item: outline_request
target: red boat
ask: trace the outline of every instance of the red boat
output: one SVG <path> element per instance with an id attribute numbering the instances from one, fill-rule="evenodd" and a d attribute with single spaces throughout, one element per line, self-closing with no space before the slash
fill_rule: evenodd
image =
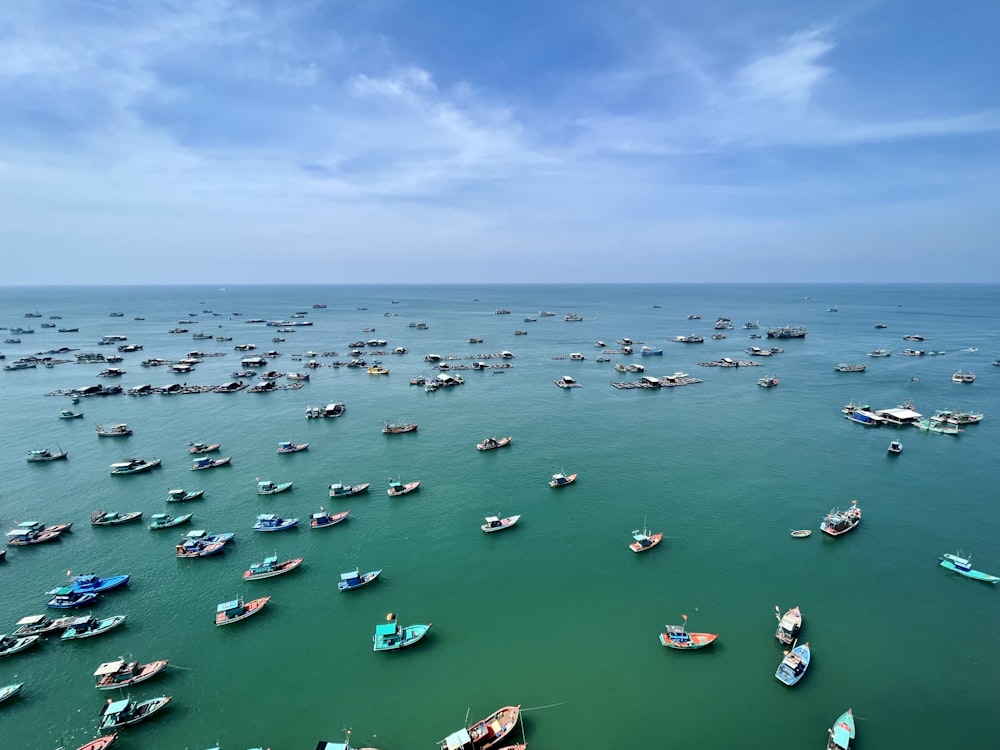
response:
<path id="1" fill-rule="evenodd" d="M 118 737 L 117 732 L 110 735 L 100 737 L 85 744 L 79 747 L 77 750 L 105 750 L 112 747 Z"/>
<path id="2" fill-rule="evenodd" d="M 97 689 L 104 690 L 130 686 L 145 681 L 162 671 L 168 665 L 168 660 L 161 660 L 143 664 L 136 661 L 128 662 L 120 659 L 115 661 L 101 664 L 93 675 L 98 678 L 96 684 Z"/>
<path id="3" fill-rule="evenodd" d="M 520 709 L 520 705 L 503 707 L 484 719 L 465 729 L 458 730 L 441 741 L 440 750 L 485 750 L 494 746 L 510 734 L 517 725 Z"/>
<path id="4" fill-rule="evenodd" d="M 215 620 L 216 626 L 228 625 L 245 619 L 259 612 L 267 603 L 271 597 L 267 596 L 244 603 L 242 599 L 239 599 L 224 603 L 218 605 Z"/>

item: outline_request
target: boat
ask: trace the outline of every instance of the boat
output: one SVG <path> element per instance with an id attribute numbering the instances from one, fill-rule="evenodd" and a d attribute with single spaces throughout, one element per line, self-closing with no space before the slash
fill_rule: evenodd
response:
<path id="1" fill-rule="evenodd" d="M 387 494 L 392 497 L 401 496 L 417 490 L 420 485 L 420 480 L 404 483 L 397 480 L 391 480 L 390 478 Z"/>
<path id="2" fill-rule="evenodd" d="M 759 321 L 755 321 L 753 322 L 747 322 L 743 324 L 742 328 L 748 330 L 759 329 Z"/>
<path id="3" fill-rule="evenodd" d="M 440 742 L 440 750 L 485 750 L 496 745 L 515 730 L 517 725 L 521 707 L 517 706 L 506 706 L 494 712 L 485 718 L 466 728 L 461 729 L 449 735 Z"/>
<path id="4" fill-rule="evenodd" d="M 877 348 L 867 353 L 869 357 L 888 357 L 893 353 L 889 350 L 882 348 Z"/>
<path id="5" fill-rule="evenodd" d="M 60 637 L 60 640 L 66 640 L 86 638 L 96 636 L 107 632 L 123 624 L 127 620 L 127 615 L 117 615 L 100 619 L 89 615 L 72 619 Z"/>
<path id="6" fill-rule="evenodd" d="M 107 425 L 99 424 L 95 427 L 98 437 L 121 437 L 133 435 L 132 429 L 125 423 L 118 423 Z"/>
<path id="7" fill-rule="evenodd" d="M 857 504 L 857 500 L 852 500 L 852 504 L 847 510 L 841 511 L 835 508 L 823 519 L 820 530 L 832 536 L 838 536 L 852 530 L 861 522 L 862 512 Z"/>
<path id="8" fill-rule="evenodd" d="M 810 536 L 812 532 L 810 529 L 802 529 L 800 530 L 792 530 L 790 533 L 791 536 L 795 538 L 805 538 Z"/>
<path id="9" fill-rule="evenodd" d="M 861 363 L 854 364 L 841 363 L 834 368 L 838 372 L 864 372 L 866 369 L 866 365 Z"/>
<path id="10" fill-rule="evenodd" d="M 778 378 L 773 375 L 771 376 L 763 377 L 758 380 L 757 383 L 758 386 L 766 388 L 771 388 L 776 386 L 779 382 Z"/>
<path id="11" fill-rule="evenodd" d="M 133 458 L 110 464 L 110 473 L 113 475 L 127 475 L 140 473 L 149 471 L 153 468 L 160 466 L 161 460 L 157 458 L 151 459 Z"/>
<path id="12" fill-rule="evenodd" d="M 976 376 L 972 373 L 968 373 L 960 370 L 952 374 L 951 378 L 952 382 L 961 383 L 974 383 Z"/>
<path id="13" fill-rule="evenodd" d="M 927 339 L 923 336 L 919 335 L 904 335 L 901 339 L 908 341 L 923 341 Z"/>
<path id="14" fill-rule="evenodd" d="M 142 511 L 136 511 L 123 513 L 102 511 L 96 511 L 91 514 L 91 526 L 106 526 L 123 524 L 140 520 L 142 516 Z"/>
<path id="15" fill-rule="evenodd" d="M 182 488 L 169 489 L 166 502 L 185 502 L 202 498 L 204 495 L 204 490 L 191 491 L 187 491 Z"/>
<path id="16" fill-rule="evenodd" d="M 632 535 L 634 541 L 629 544 L 629 548 L 635 553 L 646 551 L 656 546 L 661 542 L 663 533 L 650 533 L 648 529 L 643 528 L 642 530 L 633 530 Z"/>
<path id="17" fill-rule="evenodd" d="M 54 453 L 47 449 L 34 449 L 30 450 L 26 460 L 29 462 L 45 462 L 64 459 L 68 458 L 68 453 L 59 449 Z"/>
<path id="18" fill-rule="evenodd" d="M 512 436 L 506 436 L 501 438 L 491 437 L 486 438 L 476 446 L 478 450 L 483 451 L 493 450 L 494 449 L 504 447 L 510 444 L 512 440 Z"/>
<path id="19" fill-rule="evenodd" d="M 730 318 L 726 317 L 719 317 L 713 327 L 718 330 L 733 329 L 733 324 Z"/>
<path id="20" fill-rule="evenodd" d="M 0 686 L 0 703 L 1 703 L 17 695 L 23 687 L 23 683 L 16 683 L 4 686 Z"/>
<path id="21" fill-rule="evenodd" d="M 112 747 L 118 736 L 117 732 L 112 734 L 99 737 L 80 746 L 77 750 L 106 750 Z"/>
<path id="22" fill-rule="evenodd" d="M 490 533 L 511 528 L 517 523 L 521 516 L 519 514 L 508 517 L 500 518 L 497 516 L 485 517 L 485 523 L 480 526 L 483 532 Z"/>
<path id="23" fill-rule="evenodd" d="M 961 411 L 938 410 L 930 419 L 935 422 L 944 422 L 954 425 L 964 425 L 975 424 L 981 422 L 984 416 L 982 413 L 969 413 Z"/>
<path id="24" fill-rule="evenodd" d="M 374 651 L 392 651 L 411 646 L 420 641 L 427 634 L 433 623 L 404 626 L 398 625 L 396 615 L 390 612 L 387 616 L 386 623 L 377 625 L 373 637 Z"/>
<path id="25" fill-rule="evenodd" d="M 221 447 L 221 443 L 214 443 L 210 444 L 199 442 L 193 442 L 189 444 L 189 453 L 194 454 L 199 454 L 219 451 Z"/>
<path id="26" fill-rule="evenodd" d="M 552 475 L 552 478 L 549 482 L 549 486 L 553 488 L 563 487 L 576 482 L 577 474 L 566 475 L 560 472 Z"/>
<path id="27" fill-rule="evenodd" d="M 659 634 L 659 639 L 662 645 L 669 648 L 684 650 L 696 650 L 709 645 L 717 639 L 718 635 L 711 633 L 695 633 L 686 631 L 687 614 L 683 614 L 682 618 L 684 622 L 680 625 L 666 625 L 666 631 Z"/>
<path id="28" fill-rule="evenodd" d="M 974 570 L 971 566 L 971 556 L 967 558 L 956 554 L 945 553 L 938 559 L 941 566 L 967 577 L 977 580 L 993 584 L 1000 582 L 1000 577 L 994 576 L 980 571 Z"/>
<path id="29" fill-rule="evenodd" d="M 21 618 L 16 624 L 17 628 L 12 633 L 13 636 L 40 635 L 46 635 L 65 630 L 75 618 L 71 616 L 54 619 L 52 619 L 44 615 L 34 615 Z"/>
<path id="30" fill-rule="evenodd" d="M 197 459 L 193 462 L 190 468 L 193 471 L 210 469 L 229 464 L 231 461 L 232 456 L 225 456 L 227 457 L 215 458 L 205 457 Z"/>
<path id="31" fill-rule="evenodd" d="M 240 599 L 218 604 L 215 619 L 215 626 L 221 626 L 231 624 L 245 619 L 261 611 L 272 597 L 266 596 L 246 602 Z"/>
<path id="32" fill-rule="evenodd" d="M 643 356 L 648 356 L 663 355 L 663 348 L 654 348 L 647 345 L 643 345 L 640 349 L 640 354 Z"/>
<path id="33" fill-rule="evenodd" d="M 854 716 L 851 708 L 842 714 L 828 731 L 829 735 L 827 750 L 848 750 L 856 736 L 856 728 Z"/>
<path id="34" fill-rule="evenodd" d="M 192 513 L 185 514 L 175 517 L 165 513 L 159 513 L 151 515 L 151 522 L 147 527 L 152 530 L 159 530 L 181 525 L 190 521 L 194 517 Z"/>
<path id="35" fill-rule="evenodd" d="M 166 707 L 171 700 L 171 696 L 161 696 L 138 702 L 134 701 L 130 698 L 126 698 L 116 701 L 109 701 L 102 712 L 99 727 L 100 731 L 133 725 L 151 717 Z"/>
<path id="36" fill-rule="evenodd" d="M 350 511 L 348 510 L 337 513 L 331 514 L 321 507 L 320 511 L 311 515 L 310 520 L 310 527 L 314 529 L 319 528 L 324 528 L 335 525 L 347 519 L 349 515 Z"/>
<path id="37" fill-rule="evenodd" d="M 81 412 L 75 412 L 70 409 L 61 409 L 59 415 L 59 419 L 74 419 L 81 418 L 85 415 Z"/>
<path id="38" fill-rule="evenodd" d="M 126 687 L 146 681 L 162 671 L 168 665 L 168 660 L 160 660 L 142 664 L 137 661 L 127 661 L 123 659 L 113 661 L 100 664 L 93 676 L 97 678 L 95 687 L 100 690 L 105 690 Z"/>
<path id="39" fill-rule="evenodd" d="M 24 635 L 20 636 L 14 635 L 0 635 L 0 657 L 5 656 L 9 656 L 25 650 L 36 644 L 40 641 L 41 635 Z"/>
<path id="40" fill-rule="evenodd" d="M 371 483 L 366 483 L 354 485 L 346 485 L 341 483 L 329 484 L 329 497 L 336 498 L 348 497 L 367 492 Z"/>
<path id="41" fill-rule="evenodd" d="M 269 495 L 278 494 L 291 489 L 294 483 L 293 481 L 280 483 L 276 483 L 272 481 L 264 480 L 258 481 L 257 488 L 257 495 Z"/>
<path id="42" fill-rule="evenodd" d="M 283 441 L 278 444 L 277 452 L 280 454 L 292 453 L 306 450 L 309 446 L 309 442 L 298 444 L 288 441 Z"/>
<path id="43" fill-rule="evenodd" d="M 419 424 L 402 422 L 392 423 L 385 421 L 382 430 L 382 434 L 398 434 L 410 432 L 417 430 Z"/>
<path id="44" fill-rule="evenodd" d="M 380 569 L 367 572 L 362 574 L 357 568 L 352 571 L 345 572 L 340 575 L 341 580 L 337 583 L 339 591 L 348 591 L 363 587 L 377 580 L 383 570 Z"/>
<path id="45" fill-rule="evenodd" d="M 799 682 L 809 666 L 811 654 L 808 642 L 794 647 L 790 651 L 786 651 L 782 660 L 775 674 L 776 678 L 785 685 L 793 686 Z"/>
<path id="46" fill-rule="evenodd" d="M 894 455 L 899 455 L 902 451 L 902 446 L 901 442 L 897 440 L 890 441 L 888 448 L 888 453 Z"/>
<path id="47" fill-rule="evenodd" d="M 69 587 L 62 587 L 46 592 L 53 597 L 47 602 L 48 606 L 59 609 L 72 609 L 90 605 L 96 602 L 99 597 L 96 592 L 84 592 L 75 590 Z"/>
<path id="48" fill-rule="evenodd" d="M 779 624 L 775 632 L 775 636 L 778 641 L 787 645 L 792 645 L 796 641 L 802 625 L 803 620 L 801 612 L 798 606 L 791 608 L 782 615 L 778 606 L 775 606 L 775 615 Z"/>
<path id="49" fill-rule="evenodd" d="M 390 369 L 386 368 L 377 362 L 372 362 L 372 364 L 368 366 L 367 373 L 371 375 L 386 375 L 390 373 Z"/>
<path id="50" fill-rule="evenodd" d="M 804 326 L 780 326 L 782 327 L 769 328 L 766 334 L 768 338 L 804 338 L 808 332 Z"/>
<path id="51" fill-rule="evenodd" d="M 83 574 L 72 577 L 67 585 L 74 591 L 83 592 L 101 593 L 107 591 L 115 589 L 128 584 L 130 580 L 130 574 L 123 574 L 105 577 L 101 577 L 93 574 Z"/>
<path id="52" fill-rule="evenodd" d="M 324 407 L 312 406 L 308 406 L 306 412 L 306 418 L 333 418 L 341 416 L 346 411 L 346 405 L 340 402 L 331 402 Z"/>
<path id="53" fill-rule="evenodd" d="M 219 541 L 209 541 L 201 539 L 186 539 L 175 546 L 176 557 L 181 558 L 195 558 L 211 556 L 222 552 L 225 547 L 225 542 Z"/>
<path id="54" fill-rule="evenodd" d="M 578 322 L 583 321 L 583 317 L 576 313 L 569 313 L 563 318 L 567 322 Z"/>
<path id="55" fill-rule="evenodd" d="M 922 418 L 912 423 L 913 426 L 923 431 L 941 434 L 958 435 L 964 430 L 956 425 L 945 422 L 936 422 L 929 418 Z"/>
<path id="56" fill-rule="evenodd" d="M 67 530 L 71 524 L 57 527 L 47 527 L 38 521 L 27 521 L 20 524 L 6 533 L 7 543 L 13 546 L 24 546 L 54 541 L 58 539 L 63 530 Z"/>
<path id="57" fill-rule="evenodd" d="M 298 525 L 299 519 L 295 518 L 286 519 L 274 514 L 260 514 L 252 528 L 254 531 L 269 532 L 273 532 L 286 530 L 294 528 Z"/>
<path id="58" fill-rule="evenodd" d="M 274 577 L 291 571 L 297 568 L 303 562 L 303 558 L 296 558 L 279 562 L 276 556 L 270 556 L 265 558 L 262 562 L 252 563 L 249 569 L 243 572 L 243 580 L 256 580 Z"/>
<path id="59" fill-rule="evenodd" d="M 676 343 L 697 344 L 704 343 L 704 337 L 692 333 L 688 335 L 679 335 L 672 338 L 671 341 Z"/>

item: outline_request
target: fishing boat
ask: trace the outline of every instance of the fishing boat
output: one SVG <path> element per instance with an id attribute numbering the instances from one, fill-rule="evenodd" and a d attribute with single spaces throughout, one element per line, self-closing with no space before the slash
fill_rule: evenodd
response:
<path id="1" fill-rule="evenodd" d="M 832 536 L 838 536 L 852 530 L 861 522 L 862 512 L 857 504 L 857 500 L 852 500 L 852 504 L 847 510 L 843 511 L 836 509 L 831 510 L 823 520 L 820 529 L 824 532 Z"/>
<path id="2" fill-rule="evenodd" d="M 170 528 L 189 522 L 194 517 L 192 513 L 185 514 L 175 517 L 165 513 L 152 514 L 151 522 L 147 527 L 152 530 L 158 530 Z"/>
<path id="3" fill-rule="evenodd" d="M 99 424 L 95 427 L 98 437 L 123 437 L 132 435 L 134 431 L 125 423 L 119 423 L 107 425 Z"/>
<path id="4" fill-rule="evenodd" d="M 686 631 L 687 615 L 682 613 L 683 625 L 666 625 L 666 631 L 659 634 L 659 639 L 662 645 L 669 648 L 684 650 L 696 650 L 709 645 L 717 639 L 718 635 L 710 633 L 693 633 Z"/>
<path id="5" fill-rule="evenodd" d="M 348 497 L 367 492 L 371 483 L 366 483 L 354 485 L 346 485 L 341 483 L 329 484 L 329 496 L 333 498 L 339 498 Z"/>
<path id="6" fill-rule="evenodd" d="M 956 425 L 945 422 L 936 422 L 929 418 L 922 418 L 914 422 L 912 422 L 913 426 L 922 431 L 940 434 L 957 435 L 961 434 L 964 430 Z"/>
<path id="7" fill-rule="evenodd" d="M 122 513 L 103 511 L 96 511 L 91 514 L 91 526 L 108 526 L 122 524 L 141 520 L 142 515 L 142 511 L 138 511 Z"/>
<path id="8" fill-rule="evenodd" d="M 901 442 L 897 440 L 894 440 L 890 442 L 887 450 L 889 454 L 896 455 L 901 454 L 902 450 L 902 446 Z"/>
<path id="9" fill-rule="evenodd" d="M 0 703 L 1 703 L 17 695 L 23 687 L 23 683 L 17 683 L 4 686 L 0 686 Z"/>
<path id="10" fill-rule="evenodd" d="M 973 383 L 977 377 L 973 373 L 969 373 L 958 370 L 951 377 L 952 382 L 959 383 Z"/>
<path id="11" fill-rule="evenodd" d="M 215 618 L 215 626 L 221 626 L 231 624 L 245 619 L 261 611 L 272 597 L 266 596 L 247 602 L 240 599 L 218 604 Z"/>
<path id="12" fill-rule="evenodd" d="M 331 514 L 321 507 L 320 511 L 311 515 L 310 520 L 310 527 L 314 529 L 330 527 L 339 523 L 347 519 L 351 510 L 344 511 L 337 513 Z"/>
<path id="13" fill-rule="evenodd" d="M 775 615 L 779 624 L 775 632 L 775 636 L 778 641 L 787 645 L 792 645 L 797 639 L 803 620 L 801 612 L 798 606 L 791 608 L 782 615 L 778 606 L 775 606 Z"/>
<path id="14" fill-rule="evenodd" d="M 485 718 L 466 728 L 461 729 L 449 735 L 440 742 L 440 750 L 485 750 L 496 745 L 514 731 L 518 723 L 520 710 L 519 706 L 506 706 L 494 712 Z"/>
<path id="15" fill-rule="evenodd" d="M 126 698 L 116 701 L 109 701 L 102 713 L 99 727 L 101 731 L 132 725 L 149 718 L 165 708 L 171 700 L 171 696 L 161 696 L 138 702 L 134 701 L 130 698 Z"/>
<path id="16" fill-rule="evenodd" d="M 348 591 L 363 587 L 377 580 L 383 570 L 380 569 L 366 572 L 362 574 L 357 568 L 352 571 L 345 572 L 340 575 L 341 580 L 337 583 L 339 591 Z"/>
<path id="17" fill-rule="evenodd" d="M 786 652 L 775 674 L 776 678 L 785 685 L 793 686 L 799 682 L 809 666 L 811 654 L 808 642 L 797 646 Z"/>
<path id="18" fill-rule="evenodd" d="M 0 635 L 0 657 L 13 655 L 27 649 L 36 644 L 40 641 L 41 635 L 24 635 L 20 636 L 12 635 Z"/>
<path id="19" fill-rule="evenodd" d="M 117 733 L 112 733 L 112 734 L 99 737 L 77 748 L 77 750 L 106 750 L 112 747 L 118 737 Z"/>
<path id="20" fill-rule="evenodd" d="M 275 514 L 259 514 L 252 528 L 254 531 L 269 532 L 274 532 L 286 530 L 296 527 L 300 519 L 296 518 L 285 519 Z"/>
<path id="21" fill-rule="evenodd" d="M 270 495 L 282 493 L 292 488 L 294 482 L 276 483 L 272 481 L 265 480 L 257 482 L 257 495 Z"/>
<path id="22" fill-rule="evenodd" d="M 70 531 L 73 524 L 69 523 L 47 526 L 43 523 L 36 521 L 24 521 L 6 533 L 7 543 L 14 546 L 23 546 L 53 541 L 59 537 L 61 533 Z"/>
<path id="23" fill-rule="evenodd" d="M 118 588 L 127 585 L 130 580 L 130 574 L 123 574 L 105 577 L 100 577 L 93 574 L 83 574 L 72 577 L 68 585 L 73 591 L 100 593 Z"/>
<path id="24" fill-rule="evenodd" d="M 59 609 L 72 609 L 90 605 L 96 602 L 99 597 L 98 592 L 90 592 L 78 591 L 67 586 L 59 588 L 46 592 L 53 597 L 47 601 L 47 606 Z"/>
<path id="25" fill-rule="evenodd" d="M 192 491 L 187 491 L 182 488 L 177 488 L 168 490 L 167 502 L 185 502 L 202 498 L 204 494 L 204 490 Z"/>
<path id="26" fill-rule="evenodd" d="M 61 409 L 59 415 L 59 419 L 74 419 L 81 418 L 85 415 L 81 412 L 75 412 L 70 409 Z"/>
<path id="27" fill-rule="evenodd" d="M 160 673 L 168 664 L 168 660 L 160 660 L 144 664 L 134 661 L 127 661 L 123 659 L 113 661 L 100 664 L 93 676 L 97 678 L 95 687 L 100 690 L 128 687 L 145 681 Z"/>
<path id="28" fill-rule="evenodd" d="M 486 451 L 504 447 L 510 444 L 512 440 L 512 436 L 506 436 L 501 438 L 491 437 L 486 438 L 476 446 L 479 451 Z"/>
<path id="29" fill-rule="evenodd" d="M 656 546 L 661 542 L 663 533 L 650 533 L 648 529 L 644 528 L 641 530 L 633 530 L 632 535 L 634 541 L 629 544 L 629 548 L 635 553 L 646 551 Z"/>
<path id="30" fill-rule="evenodd" d="M 46 635 L 65 630 L 75 618 L 71 616 L 54 619 L 51 619 L 44 615 L 34 615 L 21 618 L 16 624 L 17 628 L 12 633 L 13 636 L 41 635 Z"/>
<path id="31" fill-rule="evenodd" d="M 757 382 L 758 386 L 766 388 L 770 388 L 774 387 L 778 385 L 779 381 L 777 377 L 772 375 L 760 378 Z"/>
<path id="32" fill-rule="evenodd" d="M 557 488 L 566 486 L 576 481 L 577 474 L 566 475 L 560 472 L 552 475 L 552 479 L 548 483 L 550 487 Z"/>
<path id="33" fill-rule="evenodd" d="M 282 454 L 294 453 L 307 450 L 309 446 L 308 442 L 299 444 L 288 441 L 283 441 L 278 444 L 277 453 Z"/>
<path id="34" fill-rule="evenodd" d="M 96 636 L 107 632 L 123 624 L 127 620 L 127 615 L 117 615 L 100 619 L 87 615 L 72 620 L 61 635 L 59 640 L 66 640 L 86 638 Z"/>
<path id="35" fill-rule="evenodd" d="M 392 423 L 385 421 L 383 425 L 382 432 L 384 434 L 398 434 L 416 431 L 418 427 L 418 423 L 410 423 L 402 422 Z"/>
<path id="36" fill-rule="evenodd" d="M 211 443 L 211 444 L 199 442 L 193 442 L 189 444 L 189 453 L 194 454 L 201 454 L 219 451 L 221 447 L 221 443 Z"/>
<path id="37" fill-rule="evenodd" d="M 852 742 L 856 736 L 856 729 L 854 716 L 851 707 L 840 716 L 829 731 L 828 750 L 849 750 Z"/>
<path id="38" fill-rule="evenodd" d="M 145 459 L 132 457 L 119 462 L 112 463 L 109 468 L 112 475 L 128 475 L 146 472 L 161 465 L 161 460 L 157 458 L 151 459 Z"/>
<path id="39" fill-rule="evenodd" d="M 517 523 L 521 516 L 520 514 L 502 518 L 497 516 L 485 517 L 485 523 L 481 525 L 482 532 L 491 533 L 511 528 Z"/>
<path id="40" fill-rule="evenodd" d="M 391 497 L 396 497 L 408 494 L 418 489 L 420 485 L 420 481 L 403 482 L 390 479 L 387 494 Z"/>
<path id="41" fill-rule="evenodd" d="M 213 459 L 214 458 L 205 457 L 195 460 L 190 468 L 191 471 L 200 470 L 206 470 L 229 464 L 232 458 L 231 456 L 224 457 Z"/>
<path id="42" fill-rule="evenodd" d="M 864 372 L 866 369 L 866 365 L 862 363 L 852 364 L 842 363 L 833 368 L 838 372 Z"/>
<path id="43" fill-rule="evenodd" d="M 224 549 L 226 543 L 219 541 L 208 541 L 196 539 L 188 539 L 176 545 L 176 557 L 181 558 L 197 558 L 210 556 L 221 553 Z"/>
<path id="44" fill-rule="evenodd" d="M 297 568 L 303 562 L 303 558 L 297 558 L 279 562 L 276 556 L 270 556 L 265 558 L 262 562 L 252 563 L 249 569 L 243 572 L 243 580 L 256 580 L 274 577 L 291 571 Z"/>
<path id="45" fill-rule="evenodd" d="M 373 638 L 374 646 L 374 651 L 392 651 L 411 646 L 420 641 L 427 634 L 433 623 L 404 626 L 398 625 L 396 614 L 389 612 L 386 618 L 387 622 L 376 626 Z"/>
<path id="46" fill-rule="evenodd" d="M 954 554 L 945 553 L 939 559 L 939 564 L 943 567 L 958 573 L 969 578 L 993 584 L 1000 582 L 1000 577 L 994 576 L 980 571 L 974 570 L 971 566 L 971 556 L 967 558 Z"/>
<path id="47" fill-rule="evenodd" d="M 54 453 L 47 449 L 34 449 L 30 450 L 26 458 L 27 462 L 45 462 L 66 459 L 68 455 L 67 451 L 58 450 Z"/>

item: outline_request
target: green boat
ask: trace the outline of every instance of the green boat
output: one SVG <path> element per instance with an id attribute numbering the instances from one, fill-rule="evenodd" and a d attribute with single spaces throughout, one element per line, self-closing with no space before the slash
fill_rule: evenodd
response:
<path id="1" fill-rule="evenodd" d="M 856 736 L 856 729 L 852 709 L 849 709 L 839 717 L 833 727 L 829 729 L 828 750 L 848 750 Z"/>
<path id="2" fill-rule="evenodd" d="M 420 624 L 403 627 L 398 625 L 396 615 L 390 612 L 387 616 L 387 622 L 376 626 L 374 637 L 374 651 L 389 651 L 398 650 L 413 645 L 422 639 L 431 628 L 432 624 Z"/>
<path id="3" fill-rule="evenodd" d="M 992 584 L 996 584 L 1000 581 L 1000 577 L 995 576 L 972 569 L 971 564 L 971 558 L 964 558 L 958 555 L 954 555 L 946 553 L 939 558 L 941 566 L 967 577 Z"/>

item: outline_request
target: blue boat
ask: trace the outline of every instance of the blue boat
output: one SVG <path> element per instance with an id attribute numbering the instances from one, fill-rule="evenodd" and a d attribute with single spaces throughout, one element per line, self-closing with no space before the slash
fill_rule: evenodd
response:
<path id="1" fill-rule="evenodd" d="M 341 574 L 341 581 L 337 583 L 339 591 L 348 591 L 360 588 L 373 582 L 379 577 L 382 571 L 381 569 L 360 574 L 358 569 Z"/>
<path id="2" fill-rule="evenodd" d="M 93 592 L 84 592 L 75 590 L 69 587 L 63 587 L 47 592 L 54 597 L 46 603 L 50 607 L 61 609 L 69 609 L 81 607 L 89 605 L 95 602 L 98 598 L 98 594 Z"/>
<path id="3" fill-rule="evenodd" d="M 856 728 L 852 710 L 850 708 L 839 717 L 833 727 L 829 729 L 828 750 L 849 750 L 852 742 L 856 736 Z"/>
<path id="4" fill-rule="evenodd" d="M 791 651 L 786 652 L 775 674 L 776 678 L 785 685 L 793 686 L 799 682 L 809 666 L 811 655 L 808 642 L 794 647 Z"/>
<path id="5" fill-rule="evenodd" d="M 939 558 L 939 565 L 967 577 L 977 580 L 993 584 L 1000 582 L 1000 577 L 995 576 L 972 569 L 971 564 L 971 558 L 964 558 L 958 555 L 954 555 L 946 553 Z"/>
<path id="6" fill-rule="evenodd" d="M 68 585 L 72 590 L 79 592 L 89 592 L 98 593 L 114 589 L 128 584 L 130 579 L 130 574 L 102 577 L 92 574 L 86 574 L 74 576 Z"/>
<path id="7" fill-rule="evenodd" d="M 374 651 L 389 651 L 398 650 L 413 645 L 422 639 L 431 628 L 432 624 L 420 624 L 403 627 L 398 625 L 396 615 L 390 612 L 387 616 L 387 622 L 376 626 L 373 638 L 374 644 Z"/>
<path id="8" fill-rule="evenodd" d="M 253 526 L 253 530 L 258 531 L 269 532 L 286 530 L 298 526 L 299 518 L 286 519 L 274 514 L 259 514 L 256 522 Z"/>

